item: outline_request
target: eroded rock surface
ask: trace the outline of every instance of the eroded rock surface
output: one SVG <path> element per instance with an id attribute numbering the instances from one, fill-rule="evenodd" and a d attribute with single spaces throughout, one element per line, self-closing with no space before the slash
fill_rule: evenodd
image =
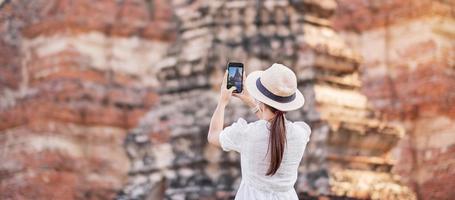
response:
<path id="1" fill-rule="evenodd" d="M 379 114 L 371 108 L 366 97 L 361 92 L 361 83 L 358 70 L 360 58 L 331 27 L 329 19 L 337 5 L 334 1 L 233 1 L 187 2 L 183 1 L 174 3 L 176 17 L 180 26 L 176 42 L 169 49 L 166 56 L 158 65 L 158 79 L 160 83 L 160 102 L 141 121 L 138 127 L 131 130 L 125 143 L 128 154 L 132 161 L 129 182 L 118 199 L 150 198 L 158 196 L 169 199 L 225 199 L 233 196 L 240 182 L 239 156 L 234 153 L 227 153 L 206 144 L 206 136 L 211 115 L 216 105 L 218 87 L 227 61 L 240 61 L 245 63 L 248 71 L 266 68 L 274 62 L 285 63 L 297 73 L 300 89 L 308 101 L 303 109 L 287 114 L 290 120 L 306 120 L 313 129 L 312 137 L 299 171 L 299 178 L 296 187 L 302 198 L 316 196 L 385 199 L 415 199 L 413 193 L 399 182 L 399 178 L 390 173 L 393 163 L 390 157 L 390 151 L 404 134 L 402 129 L 379 119 Z M 246 107 L 234 99 L 226 114 L 226 124 L 230 124 L 240 116 L 252 121 L 256 120 Z"/>

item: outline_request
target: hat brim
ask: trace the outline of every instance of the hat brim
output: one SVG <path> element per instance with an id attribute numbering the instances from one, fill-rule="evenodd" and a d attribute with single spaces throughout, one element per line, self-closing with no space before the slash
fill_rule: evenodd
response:
<path id="1" fill-rule="evenodd" d="M 296 98 L 290 102 L 284 103 L 278 102 L 271 99 L 260 92 L 256 85 L 256 80 L 261 76 L 264 71 L 255 71 L 251 73 L 250 73 L 246 79 L 245 82 L 245 86 L 251 96 L 259 101 L 264 103 L 279 110 L 284 111 L 289 111 L 296 110 L 300 108 L 304 105 L 305 101 L 304 97 L 300 91 L 296 89 Z"/>

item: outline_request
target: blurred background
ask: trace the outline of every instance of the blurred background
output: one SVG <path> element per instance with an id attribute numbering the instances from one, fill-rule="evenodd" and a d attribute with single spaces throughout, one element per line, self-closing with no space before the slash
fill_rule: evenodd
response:
<path id="1" fill-rule="evenodd" d="M 228 61 L 244 62 L 247 72 L 266 68 L 277 61 L 291 67 L 297 75 L 300 89 L 306 98 L 306 105 L 300 110 L 288 113 L 286 118 L 306 121 L 312 127 L 312 134 L 299 170 L 299 177 L 295 187 L 301 199 L 455 199 L 455 43 L 455 1 L 444 0 L 204 0 L 0 0 L 0 199 L 232 199 L 240 182 L 239 156 L 207 145 L 206 136 L 211 115 L 215 107 L 222 74 Z M 235 98 L 227 108 L 226 126 L 241 116 L 251 122 L 256 119 L 245 106 Z"/>

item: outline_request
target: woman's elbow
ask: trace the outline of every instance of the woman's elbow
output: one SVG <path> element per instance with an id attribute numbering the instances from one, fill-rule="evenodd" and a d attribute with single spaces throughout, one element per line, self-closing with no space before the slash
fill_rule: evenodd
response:
<path id="1" fill-rule="evenodd" d="M 214 142 L 214 137 L 209 133 L 207 137 L 207 141 L 211 144 L 215 143 Z"/>
<path id="2" fill-rule="evenodd" d="M 207 140 L 210 144 L 214 145 L 219 146 L 218 136 L 217 138 L 216 135 L 210 132 L 209 133 L 207 137 Z"/>

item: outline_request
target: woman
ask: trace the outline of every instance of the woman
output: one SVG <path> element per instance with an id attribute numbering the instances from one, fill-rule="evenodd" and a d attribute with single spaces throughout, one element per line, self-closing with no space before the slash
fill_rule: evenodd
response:
<path id="1" fill-rule="evenodd" d="M 304 122 L 290 122 L 285 117 L 285 112 L 302 108 L 304 101 L 304 97 L 297 89 L 297 82 L 295 74 L 286 66 L 279 64 L 274 64 L 265 71 L 256 71 L 251 73 L 244 82 L 244 88 L 241 94 L 232 93 L 235 88 L 226 89 L 226 73 L 222 82 L 220 98 L 211 120 L 208 136 L 208 141 L 212 144 L 220 147 L 225 151 L 235 151 L 241 154 L 241 164 L 242 180 L 235 199 L 241 200 L 268 199 L 299 199 L 293 187 L 297 178 L 298 168 L 311 132 L 310 127 Z M 231 96 L 238 97 L 249 106 L 259 119 L 257 122 L 248 123 L 242 118 L 223 130 L 224 116 L 224 110 L 229 101 Z"/>

